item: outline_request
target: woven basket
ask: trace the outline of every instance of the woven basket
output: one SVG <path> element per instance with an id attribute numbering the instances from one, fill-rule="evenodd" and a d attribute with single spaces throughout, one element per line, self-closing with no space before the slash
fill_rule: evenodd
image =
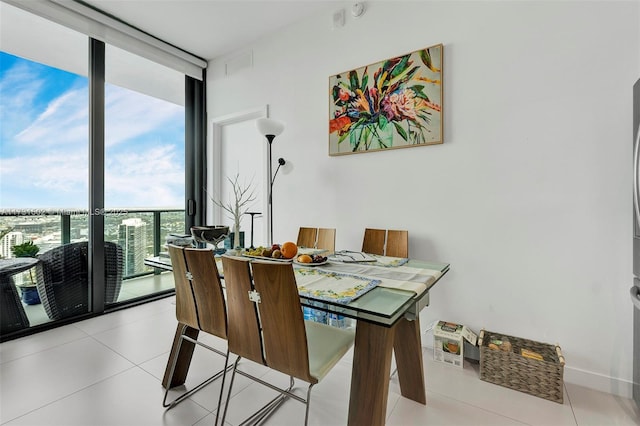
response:
<path id="1" fill-rule="evenodd" d="M 480 357 L 480 379 L 562 404 L 563 400 L 563 373 L 565 361 L 559 346 L 547 344 L 493 332 L 482 330 L 479 337 Z M 504 340 L 508 339 L 512 346 L 512 351 L 495 350 L 487 347 L 492 339 Z M 543 360 L 532 359 L 521 355 L 521 348 L 542 354 Z"/>

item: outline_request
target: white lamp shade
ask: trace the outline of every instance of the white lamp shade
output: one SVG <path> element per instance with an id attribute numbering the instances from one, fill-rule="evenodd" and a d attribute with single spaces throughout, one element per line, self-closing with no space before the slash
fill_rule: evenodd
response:
<path id="1" fill-rule="evenodd" d="M 276 120 L 265 118 L 261 118 L 256 120 L 256 125 L 260 133 L 265 136 L 270 135 L 276 136 L 282 133 L 284 129 L 284 123 Z"/>

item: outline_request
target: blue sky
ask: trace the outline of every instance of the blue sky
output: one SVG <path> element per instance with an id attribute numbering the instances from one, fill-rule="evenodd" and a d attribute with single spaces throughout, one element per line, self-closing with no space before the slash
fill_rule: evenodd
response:
<path id="1" fill-rule="evenodd" d="M 86 208 L 88 201 L 88 78 L 0 52 L 0 208 Z M 107 83 L 105 90 L 105 207 L 110 208 L 155 207 L 184 207 L 184 107 Z"/>

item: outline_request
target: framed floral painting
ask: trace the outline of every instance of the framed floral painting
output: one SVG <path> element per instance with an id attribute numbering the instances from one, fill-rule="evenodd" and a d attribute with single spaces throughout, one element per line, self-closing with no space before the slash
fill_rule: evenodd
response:
<path id="1" fill-rule="evenodd" d="M 443 129 L 442 104 L 443 96 L 442 79 L 443 45 L 440 44 L 329 77 L 330 99 L 329 140 L 329 152 L 331 156 L 437 144 L 443 143 Z"/>

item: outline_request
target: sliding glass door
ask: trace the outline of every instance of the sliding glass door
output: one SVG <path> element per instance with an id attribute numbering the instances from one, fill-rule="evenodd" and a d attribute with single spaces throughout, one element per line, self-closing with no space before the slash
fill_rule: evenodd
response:
<path id="1" fill-rule="evenodd" d="M 172 290 L 174 286 L 172 274 L 155 274 L 153 269 L 144 265 L 144 259 L 164 250 L 164 241 L 169 233 L 184 233 L 185 175 L 185 94 L 183 74 L 166 67 L 110 45 L 105 46 L 105 212 L 104 239 L 119 244 L 123 251 L 123 283 L 118 302 Z"/>

